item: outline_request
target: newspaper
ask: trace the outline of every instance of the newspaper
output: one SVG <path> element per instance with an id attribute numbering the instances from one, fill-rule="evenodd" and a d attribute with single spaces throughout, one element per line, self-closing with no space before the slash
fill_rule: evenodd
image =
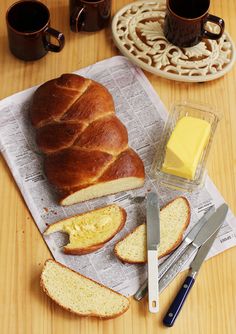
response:
<path id="1" fill-rule="evenodd" d="M 137 203 L 134 198 L 145 195 L 148 190 L 155 190 L 159 193 L 162 205 L 180 195 L 186 196 L 191 203 L 191 223 L 189 229 L 213 203 L 216 207 L 225 202 L 208 176 L 205 185 L 201 192 L 185 193 L 168 189 L 157 184 L 150 176 L 150 169 L 156 149 L 167 115 L 164 105 L 141 70 L 132 64 L 124 57 L 118 56 L 100 62 L 75 72 L 98 81 L 108 88 L 114 99 L 117 115 L 128 129 L 130 146 L 135 149 L 145 164 L 146 178 L 145 186 L 143 188 L 116 194 L 67 207 L 58 206 L 55 190 L 49 185 L 43 171 L 43 157 L 35 143 L 35 133 L 29 122 L 28 115 L 31 97 L 37 87 L 31 88 L 0 101 L 0 149 L 8 165 L 40 232 L 43 233 L 48 225 L 63 218 L 87 211 L 111 203 L 116 203 L 127 210 L 127 221 L 125 227 L 109 242 L 101 249 L 91 254 L 79 256 L 67 255 L 63 253 L 63 246 L 68 242 L 68 237 L 63 233 L 58 232 L 44 238 L 54 258 L 69 267 L 115 290 L 128 296 L 133 295 L 146 277 L 146 265 L 123 264 L 115 256 L 113 250 L 115 243 L 123 237 L 135 227 L 145 221 L 145 202 Z M 231 211 L 229 211 L 227 218 L 208 256 L 213 256 L 231 247 L 236 245 L 236 220 Z"/>

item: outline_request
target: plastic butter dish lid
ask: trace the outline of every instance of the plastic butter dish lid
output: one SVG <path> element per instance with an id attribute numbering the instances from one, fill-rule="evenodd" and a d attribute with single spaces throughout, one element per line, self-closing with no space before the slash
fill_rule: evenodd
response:
<path id="1" fill-rule="evenodd" d="M 154 161 L 152 167 L 152 173 L 157 180 L 163 184 L 172 188 L 188 191 L 193 191 L 201 187 L 204 183 L 206 162 L 208 157 L 217 125 L 219 120 L 219 116 L 212 107 L 196 104 L 189 102 L 184 102 L 173 105 L 163 131 Z"/>

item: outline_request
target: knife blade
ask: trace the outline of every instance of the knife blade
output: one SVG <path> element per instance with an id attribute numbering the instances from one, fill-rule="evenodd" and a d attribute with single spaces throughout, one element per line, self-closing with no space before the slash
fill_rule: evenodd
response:
<path id="1" fill-rule="evenodd" d="M 181 256 L 188 245 L 193 242 L 198 233 L 209 218 L 215 211 L 215 207 L 211 205 L 208 209 L 204 214 L 200 220 L 195 224 L 185 237 L 179 247 L 161 264 L 160 264 L 158 269 L 159 271 L 158 279 L 160 280 L 162 277 L 178 258 Z M 147 294 L 148 290 L 148 282 L 146 279 L 143 284 L 139 288 L 134 296 L 135 299 L 139 301 L 140 300 Z"/>
<path id="2" fill-rule="evenodd" d="M 159 299 L 158 276 L 158 246 L 160 242 L 160 235 L 159 212 L 159 202 L 157 194 L 155 192 L 151 192 L 147 194 L 146 214 L 147 213 L 146 227 L 147 231 L 147 248 L 148 270 L 148 291 L 149 291 L 148 295 L 149 311 L 153 313 L 157 313 L 159 309 Z"/>
<path id="3" fill-rule="evenodd" d="M 197 235 L 192 244 L 190 244 L 182 255 L 162 277 L 159 282 L 159 292 L 162 292 L 176 276 L 180 272 L 184 266 L 188 261 L 204 243 L 219 229 L 226 216 L 228 210 L 228 206 L 224 203 L 215 211 L 208 220 L 206 224 L 205 224 Z"/>
<path id="4" fill-rule="evenodd" d="M 181 244 L 167 259 L 167 260 L 162 263 L 159 267 L 159 277 L 161 278 L 170 267 L 181 255 L 187 247 L 188 245 L 192 243 L 199 232 L 211 216 L 215 211 L 215 206 L 210 206 L 203 216 L 198 222 L 199 223 L 195 224 L 186 236 Z"/>
<path id="5" fill-rule="evenodd" d="M 174 323 L 179 313 L 182 308 L 185 301 L 196 279 L 196 277 L 201 267 L 214 242 L 219 231 L 220 226 L 222 225 L 225 219 L 228 209 L 228 207 L 226 211 L 226 208 L 221 206 L 218 212 L 219 216 L 219 222 L 221 219 L 221 224 L 215 232 L 199 249 L 190 266 L 190 270 L 189 274 L 185 280 L 175 298 L 163 320 L 164 324 L 169 327 L 173 326 Z"/>

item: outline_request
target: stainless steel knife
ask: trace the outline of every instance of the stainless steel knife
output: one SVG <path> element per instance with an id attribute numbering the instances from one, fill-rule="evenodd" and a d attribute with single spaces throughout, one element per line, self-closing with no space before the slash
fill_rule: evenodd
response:
<path id="1" fill-rule="evenodd" d="M 185 300 L 191 289 L 194 283 L 201 266 L 213 244 L 218 233 L 219 227 L 214 234 L 199 248 L 195 257 L 190 266 L 190 271 L 182 286 L 176 296 L 168 311 L 163 320 L 164 324 L 169 327 L 173 326 L 174 323 L 183 305 Z M 218 222 L 221 222 L 220 227 L 225 219 L 228 209 L 229 208 L 225 205 L 221 206 L 217 213 L 218 213 Z"/>
<path id="2" fill-rule="evenodd" d="M 160 236 L 159 207 L 159 202 L 157 194 L 155 192 L 151 192 L 147 194 L 146 212 L 147 214 L 146 222 L 147 236 L 147 248 L 148 270 L 148 291 L 149 311 L 156 314 L 159 310 L 159 299 L 158 276 L 158 246 L 160 242 Z"/>
<path id="3" fill-rule="evenodd" d="M 209 218 L 215 211 L 215 207 L 211 206 L 206 212 L 203 216 L 193 227 L 186 236 L 178 248 L 160 265 L 159 266 L 159 272 L 158 279 L 160 280 L 162 277 L 173 264 L 183 253 L 189 244 L 192 243 L 198 233 Z M 134 296 L 135 300 L 141 300 L 146 294 L 148 290 L 148 282 L 146 279 L 143 284 L 140 287 Z"/>
<path id="4" fill-rule="evenodd" d="M 217 231 L 218 231 L 224 220 L 228 211 L 228 207 L 226 204 L 222 204 L 216 211 L 208 220 L 206 224 L 205 224 L 197 235 L 192 244 L 190 244 L 182 255 L 171 267 L 162 277 L 159 282 L 159 292 L 162 292 L 176 276 L 180 272 L 184 266 L 188 261 L 204 243 Z"/>

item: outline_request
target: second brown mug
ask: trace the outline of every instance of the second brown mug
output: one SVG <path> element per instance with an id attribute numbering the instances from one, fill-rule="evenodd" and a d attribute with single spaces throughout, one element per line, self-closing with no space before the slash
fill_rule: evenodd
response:
<path id="1" fill-rule="evenodd" d="M 96 0 L 98 1 L 90 0 L 70 0 L 70 27 L 73 32 L 83 31 L 90 32 L 94 32 L 102 29 L 108 26 L 110 21 L 111 13 L 111 0 Z"/>
<path id="2" fill-rule="evenodd" d="M 223 19 L 213 15 L 209 14 L 210 0 L 167 0 L 166 16 L 164 22 L 164 34 L 168 41 L 177 46 L 182 47 L 190 47 L 195 45 L 199 43 L 203 38 L 216 40 L 220 38 L 224 31 L 224 23 Z M 206 22 L 211 22 L 219 26 L 220 30 L 219 33 L 215 33 L 211 32 L 206 29 Z"/>

